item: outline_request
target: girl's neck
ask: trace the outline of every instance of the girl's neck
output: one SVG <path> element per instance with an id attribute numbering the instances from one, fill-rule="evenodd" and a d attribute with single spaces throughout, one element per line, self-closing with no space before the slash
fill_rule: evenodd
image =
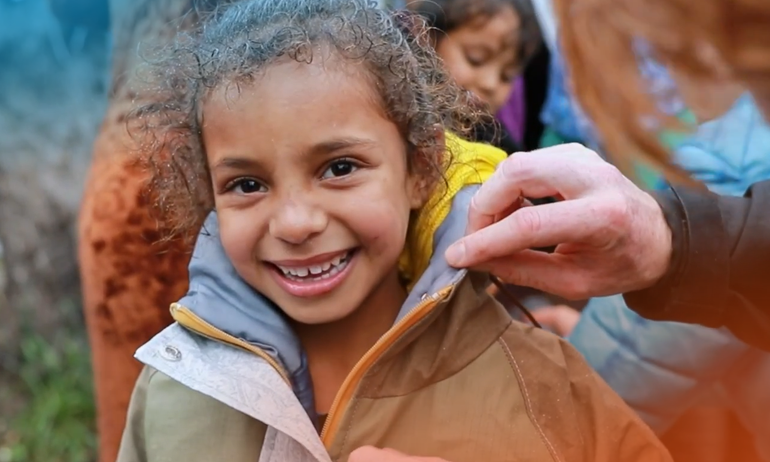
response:
<path id="1" fill-rule="evenodd" d="M 342 383 L 362 356 L 391 328 L 407 295 L 406 291 L 399 281 L 396 271 L 382 282 L 357 310 L 345 318 L 331 323 L 316 325 L 295 325 L 294 328 L 307 355 L 310 372 L 313 382 L 316 409 L 320 413 L 327 413 Z"/>

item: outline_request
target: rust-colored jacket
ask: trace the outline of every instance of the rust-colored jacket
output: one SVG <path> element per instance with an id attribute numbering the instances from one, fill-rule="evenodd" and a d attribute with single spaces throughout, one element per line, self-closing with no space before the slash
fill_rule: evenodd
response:
<path id="1" fill-rule="evenodd" d="M 453 462 L 662 462 L 672 459 L 653 433 L 591 369 L 573 348 L 552 334 L 513 321 L 503 308 L 486 293 L 487 276 L 450 268 L 443 259 L 444 248 L 463 234 L 472 187 L 453 190 L 450 210 L 430 237 L 432 255 L 415 283 L 393 327 L 361 359 L 344 382 L 319 435 L 304 354 L 279 310 L 245 284 L 227 261 L 218 238 L 215 216 L 209 218 L 192 259 L 190 293 L 171 309 L 176 322 L 136 352 L 136 357 L 146 365 L 134 392 L 118 462 L 276 461 L 307 462 L 345 461 L 353 450 L 363 445 L 394 448 L 408 454 L 440 457 Z M 412 261 L 422 261 L 413 251 Z"/>

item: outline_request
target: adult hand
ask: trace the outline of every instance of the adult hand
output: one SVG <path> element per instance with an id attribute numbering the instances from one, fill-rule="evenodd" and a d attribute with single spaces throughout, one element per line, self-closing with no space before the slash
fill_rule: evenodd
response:
<path id="1" fill-rule="evenodd" d="M 578 144 L 568 144 L 526 153 L 517 153 L 502 162 L 491 178 L 481 186 L 471 202 L 467 235 L 448 249 L 445 256 L 450 265 L 457 267 L 470 267 L 489 272 L 509 283 L 532 287 L 570 299 L 582 299 L 625 292 L 649 287 L 662 277 L 669 265 L 671 256 L 671 234 L 659 205 L 651 196 L 638 188 L 615 168 L 592 151 Z M 562 201 L 536 206 L 526 206 L 522 197 L 541 198 L 550 196 L 561 197 Z M 551 254 L 530 250 L 555 245 L 557 250 Z"/>
<path id="2" fill-rule="evenodd" d="M 409 456 L 392 449 L 380 449 L 369 446 L 364 446 L 353 451 L 348 458 L 348 462 L 447 462 L 446 460 L 437 458 L 425 457 Z"/>

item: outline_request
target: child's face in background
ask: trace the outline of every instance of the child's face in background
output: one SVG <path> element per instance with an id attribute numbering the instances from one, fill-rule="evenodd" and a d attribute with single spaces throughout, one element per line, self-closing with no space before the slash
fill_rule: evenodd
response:
<path id="1" fill-rule="evenodd" d="M 493 113 L 497 112 L 505 103 L 511 91 L 513 79 L 517 76 L 519 69 L 517 61 L 518 33 L 520 25 L 519 17 L 511 6 L 505 6 L 492 16 L 478 17 L 452 30 L 439 38 L 436 49 L 453 78 L 464 88 L 472 92 L 485 103 Z"/>
<path id="2" fill-rule="evenodd" d="M 368 82 L 349 68 L 342 68 L 336 59 L 310 64 L 283 62 L 273 65 L 252 84 L 243 84 L 239 95 L 233 83 L 228 90 L 218 89 L 204 107 L 203 133 L 224 249 L 241 277 L 299 323 L 316 324 L 340 320 L 383 292 L 399 291 L 397 262 L 404 246 L 411 210 L 421 205 L 417 182 L 408 172 L 405 144 L 397 128 L 385 115 Z"/>

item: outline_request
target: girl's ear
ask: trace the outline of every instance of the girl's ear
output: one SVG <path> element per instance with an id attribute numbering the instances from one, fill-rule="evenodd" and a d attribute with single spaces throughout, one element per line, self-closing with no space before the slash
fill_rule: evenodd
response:
<path id="1" fill-rule="evenodd" d="M 410 198 L 409 196 L 411 210 L 415 210 L 420 209 L 427 201 L 430 194 L 430 182 L 426 176 L 415 173 L 411 175 L 409 182 Z"/>
<path id="2" fill-rule="evenodd" d="M 438 126 L 433 127 L 435 140 L 431 148 L 422 150 L 418 149 L 413 153 L 413 168 L 409 180 L 410 204 L 412 209 L 419 209 L 426 203 L 437 181 L 440 180 L 442 169 L 445 163 L 446 144 L 444 131 Z"/>

